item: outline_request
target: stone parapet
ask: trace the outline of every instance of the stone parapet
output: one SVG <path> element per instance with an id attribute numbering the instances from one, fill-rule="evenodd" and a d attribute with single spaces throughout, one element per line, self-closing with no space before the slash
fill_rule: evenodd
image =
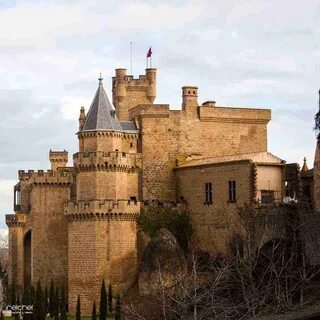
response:
<path id="1" fill-rule="evenodd" d="M 267 109 L 240 108 L 232 107 L 222 107 L 214 106 L 216 107 L 199 106 L 199 116 L 202 121 L 225 122 L 251 123 L 268 123 L 271 118 L 271 110 Z"/>
<path id="2" fill-rule="evenodd" d="M 170 104 L 141 104 L 129 110 L 129 119 L 133 119 L 137 117 L 141 117 L 162 118 L 168 118 L 170 114 L 169 105 Z"/>
<path id="3" fill-rule="evenodd" d="M 119 152 L 80 152 L 73 155 L 74 165 L 75 170 L 79 171 L 84 170 L 90 170 L 94 169 L 103 170 L 110 170 L 114 171 L 118 170 L 123 171 L 133 171 L 137 170 L 141 168 L 141 154 L 135 154 Z"/>
<path id="4" fill-rule="evenodd" d="M 64 211 L 69 221 L 76 220 L 103 220 L 107 219 L 118 220 L 136 220 L 140 212 L 140 202 L 128 200 L 121 200 L 115 201 L 105 199 L 107 200 L 73 201 L 69 201 L 65 203 L 64 207 Z"/>
<path id="5" fill-rule="evenodd" d="M 53 170 L 46 170 L 48 171 L 40 170 L 36 171 L 32 170 L 25 171 L 23 170 L 19 170 L 18 172 L 19 180 L 26 181 L 30 183 L 49 184 L 69 184 L 73 183 L 73 168 L 61 168 L 62 170 L 55 171 Z"/>
<path id="6" fill-rule="evenodd" d="M 24 227 L 26 223 L 27 217 L 25 214 L 8 214 L 4 217 L 6 218 L 6 223 L 8 227 Z"/>

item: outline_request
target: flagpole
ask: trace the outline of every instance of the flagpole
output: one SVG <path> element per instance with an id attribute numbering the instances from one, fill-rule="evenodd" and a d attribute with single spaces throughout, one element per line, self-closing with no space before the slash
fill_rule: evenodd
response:
<path id="1" fill-rule="evenodd" d="M 133 74 L 132 71 L 132 42 L 130 42 L 130 70 L 131 70 L 130 74 L 132 75 Z"/>

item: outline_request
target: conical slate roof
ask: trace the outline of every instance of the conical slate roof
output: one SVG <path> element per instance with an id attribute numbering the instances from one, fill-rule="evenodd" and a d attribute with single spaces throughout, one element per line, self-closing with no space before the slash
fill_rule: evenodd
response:
<path id="1" fill-rule="evenodd" d="M 116 112 L 113 106 L 110 102 L 104 89 L 102 81 L 103 80 L 100 76 L 99 81 L 99 85 L 91 105 L 87 115 L 85 123 L 82 131 L 98 131 L 102 130 L 118 131 L 122 131 L 121 125 L 116 116 Z"/>

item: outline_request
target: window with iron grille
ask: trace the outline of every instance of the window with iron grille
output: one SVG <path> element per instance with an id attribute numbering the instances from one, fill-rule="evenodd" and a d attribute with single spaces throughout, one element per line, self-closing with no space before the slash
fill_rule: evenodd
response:
<path id="1" fill-rule="evenodd" d="M 235 202 L 236 200 L 236 181 L 233 180 L 228 182 L 229 184 L 229 202 Z"/>
<path id="2" fill-rule="evenodd" d="M 205 183 L 205 204 L 212 204 L 212 183 Z"/>
<path id="3" fill-rule="evenodd" d="M 273 204 L 275 199 L 274 198 L 274 191 L 272 190 L 261 190 L 261 203 L 264 204 Z"/>

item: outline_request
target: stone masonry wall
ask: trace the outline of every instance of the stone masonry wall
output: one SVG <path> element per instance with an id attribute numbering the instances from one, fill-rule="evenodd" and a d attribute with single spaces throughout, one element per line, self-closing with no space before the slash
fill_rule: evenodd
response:
<path id="1" fill-rule="evenodd" d="M 245 153 L 267 151 L 267 123 L 270 118 L 270 110 L 211 107 L 199 107 L 200 113 L 200 118 L 189 117 L 184 111 L 169 111 L 168 106 L 161 105 L 137 106 L 130 113 L 130 117 L 138 119 L 141 132 L 141 139 L 138 145 L 143 155 L 142 160 L 143 164 L 140 190 L 142 199 L 176 199 L 173 169 L 177 165 L 193 159 Z M 202 108 L 207 109 L 201 112 Z"/>
<path id="2" fill-rule="evenodd" d="M 235 233 L 239 232 L 240 228 L 237 222 L 237 207 L 242 206 L 246 203 L 249 204 L 251 200 L 251 191 L 252 185 L 251 170 L 252 166 L 250 162 L 245 160 L 236 162 L 224 163 L 208 166 L 201 166 L 189 168 L 176 169 L 177 185 L 177 192 L 178 198 L 183 197 L 187 202 L 189 208 L 192 208 L 192 222 L 194 230 L 194 243 L 196 243 L 199 249 L 217 254 L 226 254 L 228 250 L 228 246 L 231 239 Z M 229 202 L 229 186 L 228 181 L 232 180 L 236 181 L 236 202 Z M 212 191 L 213 199 L 212 204 L 205 204 L 205 183 L 212 183 Z"/>
<path id="3" fill-rule="evenodd" d="M 32 235 L 32 250 L 33 274 L 32 281 L 35 285 L 39 279 L 44 284 L 49 284 L 52 278 L 56 284 L 61 285 L 67 284 L 67 240 L 68 236 L 67 231 L 67 220 L 64 214 L 64 203 L 70 199 L 70 185 L 56 185 L 38 184 L 33 186 L 31 195 Z"/>
<path id="4" fill-rule="evenodd" d="M 69 262 L 68 268 L 69 302 L 69 312 L 75 313 L 77 296 L 80 294 L 83 314 L 91 315 L 93 301 L 95 301 L 99 309 L 100 292 L 102 279 L 105 279 L 107 286 L 111 282 L 114 292 L 121 292 L 131 284 L 135 276 L 137 263 L 136 250 L 136 221 L 114 220 L 106 220 L 91 220 L 73 221 L 69 222 L 69 230 L 68 234 L 69 250 L 68 256 Z"/>

